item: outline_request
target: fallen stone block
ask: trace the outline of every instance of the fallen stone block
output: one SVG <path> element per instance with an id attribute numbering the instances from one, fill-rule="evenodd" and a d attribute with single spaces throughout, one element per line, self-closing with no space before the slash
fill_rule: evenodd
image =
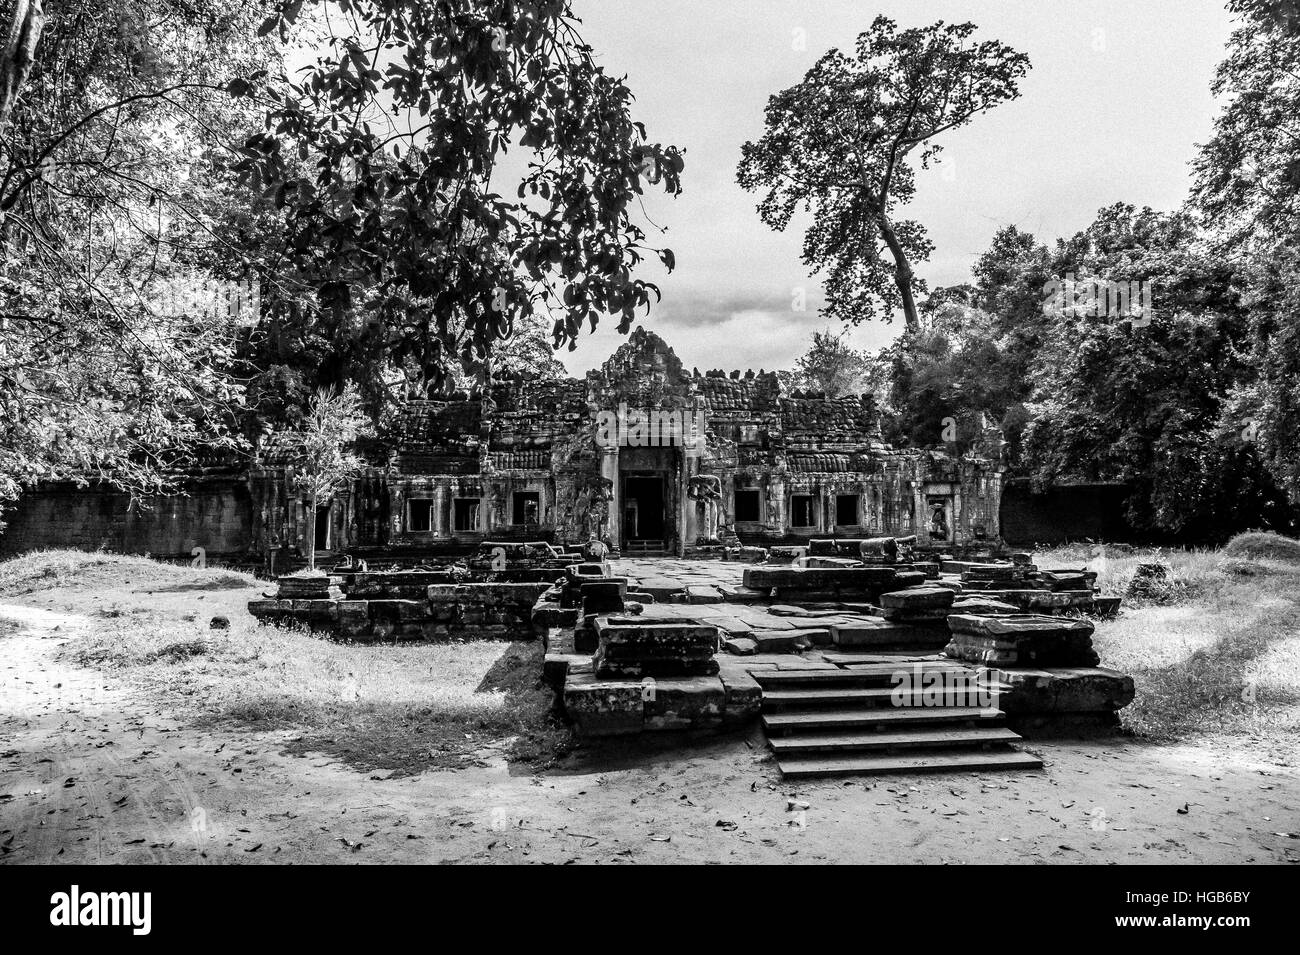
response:
<path id="1" fill-rule="evenodd" d="M 726 692 L 722 680 L 718 676 L 647 678 L 641 683 L 645 730 L 681 730 L 702 728 L 721 725 L 726 702 Z"/>
<path id="2" fill-rule="evenodd" d="M 946 620 L 950 610 L 942 608 L 920 608 L 914 609 L 882 608 L 880 614 L 883 619 L 893 622 L 903 622 L 917 624 L 943 625 L 946 630 Z"/>
<path id="3" fill-rule="evenodd" d="M 248 609 L 251 614 L 257 617 L 273 617 L 281 615 L 285 611 L 291 609 L 291 602 L 277 599 L 260 599 L 248 601 Z M 282 604 L 289 605 L 282 608 Z"/>
<path id="4" fill-rule="evenodd" d="M 838 609 L 815 609 L 787 604 L 774 604 L 767 607 L 767 612 L 773 615 L 781 617 L 812 617 L 835 616 L 839 613 Z"/>
<path id="5" fill-rule="evenodd" d="M 562 697 L 565 714 L 573 721 L 578 732 L 586 736 L 622 735 L 641 732 L 644 726 L 643 686 L 636 680 L 617 680 L 599 679 L 593 674 L 569 673 L 564 684 Z"/>
<path id="6" fill-rule="evenodd" d="M 1097 667 L 1068 667 L 1034 668 L 995 670 L 995 676 L 1008 688 L 1002 697 L 1001 708 L 1008 713 L 1030 713 L 1037 714 L 1056 713 L 1115 712 L 1130 704 L 1136 694 L 1133 678 L 1112 669 Z"/>
<path id="7" fill-rule="evenodd" d="M 992 617 L 972 615 L 953 614 L 948 617 L 949 628 L 955 633 L 965 633 L 1006 639 L 1027 638 L 1031 639 L 1057 636 L 1091 638 L 1095 628 L 1089 620 L 1033 615 L 1019 615 L 1007 617 Z"/>
<path id="8" fill-rule="evenodd" d="M 1090 582 L 1083 572 L 1071 573 L 1044 571 L 1039 575 L 1042 580 L 1048 584 L 1051 591 L 1085 590 L 1090 589 Z"/>
<path id="9" fill-rule="evenodd" d="M 963 596 L 954 600 L 951 609 L 953 613 L 986 616 L 1001 616 L 1012 615 L 1020 611 L 1017 606 L 983 596 Z"/>
<path id="10" fill-rule="evenodd" d="M 1066 591 L 1054 592 L 1036 589 L 1015 589 L 993 590 L 968 588 L 967 594 L 990 597 L 1016 606 L 1023 612 L 1059 611 L 1072 609 L 1091 610 L 1096 597 L 1091 590 L 1083 591 Z"/>
<path id="11" fill-rule="evenodd" d="M 762 702 L 762 688 L 751 674 L 737 663 L 729 663 L 720 666 L 719 675 L 724 688 L 723 723 L 729 726 L 738 726 L 757 719 L 760 715 Z"/>
<path id="12" fill-rule="evenodd" d="M 887 610 L 945 610 L 953 604 L 955 595 L 951 589 L 934 586 L 915 586 L 905 589 L 882 593 L 880 597 L 880 606 Z"/>
<path id="13" fill-rule="evenodd" d="M 1094 627 L 1090 622 L 1076 619 L 1023 615 L 1012 617 L 995 617 L 955 614 L 947 619 L 953 637 L 944 651 L 948 656 L 965 661 L 1012 666 L 1095 666 L 1099 661 L 1091 642 Z"/>
<path id="14" fill-rule="evenodd" d="M 789 588 L 810 590 L 841 589 L 876 591 L 892 587 L 897 575 L 892 568 L 880 567 L 826 568 L 772 567 L 748 567 L 744 573 L 744 586 L 758 589 L 771 588 Z"/>
<path id="15" fill-rule="evenodd" d="M 726 603 L 753 604 L 767 600 L 767 591 L 748 587 L 742 585 L 720 584 L 716 587 L 722 595 Z"/>
<path id="16" fill-rule="evenodd" d="M 933 651 L 942 650 L 949 640 L 946 626 L 941 628 L 865 617 L 853 622 L 837 624 L 832 627 L 832 643 L 840 648 L 883 649 L 911 649 Z"/>
<path id="17" fill-rule="evenodd" d="M 827 628 L 769 630 L 756 629 L 752 634 L 759 653 L 798 653 L 818 645 L 828 645 L 831 640 L 831 630 Z"/>
<path id="18" fill-rule="evenodd" d="M 862 566 L 861 561 L 851 558 L 819 556 L 808 556 L 794 560 L 794 566 L 820 568 L 849 568 Z"/>
<path id="19" fill-rule="evenodd" d="M 753 637 L 727 637 L 722 642 L 722 649 L 731 654 L 743 656 L 753 655 L 758 652 L 758 643 Z"/>
<path id="20" fill-rule="evenodd" d="M 684 592 L 684 602 L 690 604 L 710 604 L 723 602 L 723 596 L 717 588 L 709 585 L 693 585 L 687 587 Z"/>

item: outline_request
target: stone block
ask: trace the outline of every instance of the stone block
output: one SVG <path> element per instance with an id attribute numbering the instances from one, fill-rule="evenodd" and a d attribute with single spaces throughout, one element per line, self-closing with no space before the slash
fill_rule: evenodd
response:
<path id="1" fill-rule="evenodd" d="M 945 610 L 953 604 L 955 595 L 951 589 L 935 586 L 915 586 L 905 589 L 881 593 L 880 603 L 883 609 L 911 610 Z"/>
<path id="2" fill-rule="evenodd" d="M 583 616 L 589 616 L 595 614 L 618 613 L 623 610 L 627 587 L 626 579 L 611 579 L 585 582 L 580 585 Z"/>
<path id="3" fill-rule="evenodd" d="M 534 608 L 531 615 L 531 623 L 535 630 L 540 633 L 550 628 L 561 627 L 567 627 L 571 628 L 577 625 L 579 618 L 579 612 L 577 608 L 562 608 L 555 604 L 547 604 L 539 603 Z"/>
<path id="4" fill-rule="evenodd" d="M 979 596 L 963 596 L 954 600 L 951 609 L 953 613 L 962 614 L 988 616 L 1003 616 L 1018 613 L 1018 607 L 989 597 Z"/>
<path id="5" fill-rule="evenodd" d="M 944 651 L 948 656 L 965 661 L 1008 666 L 1084 667 L 1093 666 L 1099 661 L 1091 642 L 1094 626 L 1086 620 L 1028 615 L 1001 617 L 954 614 L 947 619 L 952 638 Z"/>
<path id="6" fill-rule="evenodd" d="M 1115 712 L 1132 702 L 1135 692 L 1134 682 L 1131 677 L 1114 670 L 1098 667 L 1066 667 L 1062 668 L 1023 668 L 996 670 L 996 677 L 1007 686 L 999 704 L 1007 714 L 1045 714 Z"/>
<path id="7" fill-rule="evenodd" d="M 732 726 L 740 725 L 757 719 L 760 715 L 762 702 L 762 688 L 740 661 L 724 661 L 720 667 L 719 676 L 724 688 L 725 698 L 723 713 L 724 724 Z"/>
<path id="8" fill-rule="evenodd" d="M 751 635 L 746 637 L 727 637 L 722 642 L 722 649 L 731 654 L 745 656 L 754 654 L 758 652 L 758 643 Z"/>
<path id="9" fill-rule="evenodd" d="M 822 628 L 771 630 L 755 630 L 752 635 L 759 653 L 798 653 L 817 645 L 829 645 L 831 634 L 830 627 Z"/>
<path id="10" fill-rule="evenodd" d="M 647 678 L 641 684 L 644 713 L 644 728 L 648 730 L 678 730 L 702 728 L 721 724 L 726 703 L 726 693 L 722 680 L 715 676 L 672 678 Z"/>
<path id="11" fill-rule="evenodd" d="M 369 614 L 372 620 L 381 620 L 395 622 L 402 622 L 419 620 L 427 616 L 425 603 L 419 601 L 386 599 L 368 601 Z"/>
<path id="12" fill-rule="evenodd" d="M 823 568 L 849 568 L 861 566 L 861 561 L 851 558 L 843 557 L 811 556 L 795 559 L 794 565 L 800 567 Z"/>
<path id="13" fill-rule="evenodd" d="M 811 590 L 828 590 L 832 588 L 853 590 L 876 591 L 891 588 L 896 578 L 896 572 L 891 568 L 881 567 L 828 568 L 770 567 L 750 567 L 745 569 L 743 579 L 745 586 L 758 589 L 773 588 L 785 588 Z"/>
<path id="14" fill-rule="evenodd" d="M 601 680 L 590 674 L 578 674 L 570 673 L 565 680 L 562 697 L 564 710 L 569 719 L 573 721 L 579 733 L 586 736 L 620 735 L 640 732 L 644 725 L 644 707 L 641 682 L 632 680 Z"/>
<path id="15" fill-rule="evenodd" d="M 915 650 L 933 651 L 940 650 L 948 643 L 949 637 L 946 627 L 941 628 L 890 621 L 877 618 L 863 617 L 850 623 L 837 623 L 832 628 L 832 643 L 836 646 L 862 649 Z"/>
<path id="16" fill-rule="evenodd" d="M 723 602 L 723 595 L 716 587 L 708 585 L 692 585 L 687 587 L 683 593 L 684 602 L 690 604 L 713 604 Z"/>
<path id="17" fill-rule="evenodd" d="M 283 613 L 282 604 L 291 604 L 291 602 L 277 599 L 260 599 L 248 601 L 248 609 L 251 614 L 260 618 L 264 617 L 269 618 L 279 616 Z"/>

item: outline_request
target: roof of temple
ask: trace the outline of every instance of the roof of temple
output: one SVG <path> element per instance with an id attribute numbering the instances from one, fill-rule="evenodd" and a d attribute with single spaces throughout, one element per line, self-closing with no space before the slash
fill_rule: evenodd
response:
<path id="1" fill-rule="evenodd" d="M 880 446 L 877 407 L 872 395 L 830 398 L 800 391 L 787 392 L 776 372 L 685 371 L 670 347 L 658 336 L 639 326 L 602 366 L 580 378 L 541 380 L 517 373 L 495 378 L 485 396 L 481 390 L 456 392 L 445 397 L 411 400 L 398 410 L 379 442 L 395 456 L 398 469 L 408 473 L 474 473 L 483 454 L 488 465 L 502 471 L 549 468 L 551 448 L 588 428 L 596 411 L 619 408 L 702 407 L 720 426 L 719 435 L 737 437 L 730 429 L 753 425 L 782 438 L 795 470 L 841 472 L 861 463 L 850 456 Z M 260 456 L 264 463 L 283 463 L 290 437 L 276 434 L 263 440 Z"/>

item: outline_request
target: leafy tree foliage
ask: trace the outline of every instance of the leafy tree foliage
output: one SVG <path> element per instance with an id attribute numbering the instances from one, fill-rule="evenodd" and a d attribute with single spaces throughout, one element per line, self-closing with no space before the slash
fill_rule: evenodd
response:
<path id="1" fill-rule="evenodd" d="M 28 29 L 38 29 L 27 71 L 2 70 L 9 119 L 0 143 L 0 295 L 0 498 L 12 498 L 21 486 L 40 479 L 97 477 L 140 492 L 166 486 L 173 466 L 197 448 L 218 449 L 234 442 L 227 427 L 241 397 L 230 370 L 237 329 L 224 298 L 211 295 L 212 263 L 232 256 L 214 228 L 220 148 L 246 126 L 248 101 L 234 99 L 225 88 L 232 75 L 276 59 L 275 48 L 254 39 L 260 4 L 226 0 L 62 0 L 48 4 L 37 22 L 29 16 L 40 3 L 8 4 L 8 11 L 26 8 Z"/>
<path id="2" fill-rule="evenodd" d="M 1300 18 L 1295 3 L 1272 0 L 1237 0 L 1228 6 L 1240 16 L 1213 84 L 1214 93 L 1226 101 L 1210 140 L 1203 146 L 1195 164 L 1196 178 L 1191 203 L 1215 232 L 1219 253 L 1239 270 L 1250 318 L 1251 361 L 1258 375 L 1243 403 L 1250 416 L 1260 456 L 1294 502 L 1300 499 L 1300 337 L 1296 332 L 1300 267 L 1300 155 L 1295 146 L 1300 133 Z"/>
<path id="3" fill-rule="evenodd" d="M 905 332 L 886 352 L 891 372 L 890 407 L 895 411 L 888 424 L 886 438 L 901 445 L 934 446 L 943 443 L 961 454 L 981 439 L 987 426 L 1000 423 L 1014 399 L 1014 389 L 1008 389 L 1003 350 L 995 333 L 993 316 L 961 300 L 967 295 L 939 289 L 922 309 L 922 326 L 915 332 Z"/>
<path id="4" fill-rule="evenodd" d="M 915 161 L 927 169 L 943 149 L 934 139 L 942 133 L 966 125 L 976 115 L 1019 95 L 1018 82 L 1029 70 L 1029 58 L 996 41 L 973 42 L 974 24 L 938 24 L 899 31 L 894 21 L 881 16 L 859 37 L 851 54 L 832 48 L 811 68 L 800 83 L 770 97 L 762 139 L 744 144 L 737 179 L 745 189 L 766 191 L 758 210 L 767 225 L 782 232 L 800 207 L 814 216 L 803 245 L 803 262 L 813 270 L 825 270 L 826 316 L 852 324 L 901 309 L 909 331 L 920 327 L 916 296 L 925 289 L 913 266 L 928 257 L 932 247 L 921 223 L 896 217 L 915 194 Z"/>
<path id="5" fill-rule="evenodd" d="M 553 315 L 552 343 L 573 347 L 582 329 L 610 314 L 624 333 L 659 290 L 633 273 L 646 256 L 657 256 L 669 270 L 675 265 L 671 249 L 653 247 L 633 216 L 647 188 L 678 194 L 684 158 L 676 148 L 650 142 L 645 127 L 631 118 L 632 93 L 622 80 L 606 72 L 579 34 L 568 0 L 339 0 L 335 3 L 283 1 L 261 29 L 269 34 L 315 12 L 328 34 L 316 60 L 292 76 L 281 74 L 264 85 L 271 102 L 264 131 L 246 140 L 238 169 L 247 185 L 271 203 L 285 239 L 281 262 L 315 298 L 304 334 L 329 345 L 339 375 L 374 383 L 394 368 L 408 386 L 421 390 L 455 383 L 450 368 L 481 375 L 517 326 L 536 314 Z"/>
<path id="6" fill-rule="evenodd" d="M 830 397 L 866 393 L 881 394 L 884 386 L 884 367 L 874 357 L 865 352 L 854 348 L 847 342 L 847 332 L 836 333 L 827 329 L 814 332 L 807 352 L 798 359 L 789 383 L 794 387 L 820 392 Z"/>

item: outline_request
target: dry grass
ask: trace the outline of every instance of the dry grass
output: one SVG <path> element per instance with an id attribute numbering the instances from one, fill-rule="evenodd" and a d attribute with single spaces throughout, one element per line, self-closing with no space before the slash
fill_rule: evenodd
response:
<path id="1" fill-rule="evenodd" d="M 63 650 L 75 662 L 132 680 L 158 694 L 201 724 L 231 724 L 255 730 L 288 731 L 289 750 L 333 753 L 361 770 L 412 773 L 434 766 L 459 767 L 481 761 L 487 748 L 505 748 L 513 759 L 546 762 L 566 745 L 567 733 L 550 714 L 551 693 L 540 685 L 541 649 L 536 643 L 476 642 L 406 646 L 341 644 L 304 631 L 260 625 L 246 611 L 246 603 L 270 585 L 246 575 L 217 570 L 200 571 L 138 558 L 68 550 L 27 554 L 0 566 L 0 593 L 30 594 L 34 602 L 85 614 L 94 624 Z M 227 616 L 230 629 L 210 629 L 213 615 Z"/>
<path id="2" fill-rule="evenodd" d="M 1147 550 L 1090 544 L 1041 552 L 1035 558 L 1039 566 L 1085 566 L 1096 571 L 1102 592 L 1123 595 L 1139 563 L 1159 561 L 1169 564 L 1174 601 L 1127 600 L 1118 620 L 1099 622 L 1094 640 L 1103 664 L 1134 676 L 1137 698 L 1121 715 L 1126 726 L 1139 734 L 1164 739 L 1207 733 L 1272 735 L 1293 733 L 1300 725 L 1300 560 L 1278 559 L 1287 550 L 1185 551 Z"/>

